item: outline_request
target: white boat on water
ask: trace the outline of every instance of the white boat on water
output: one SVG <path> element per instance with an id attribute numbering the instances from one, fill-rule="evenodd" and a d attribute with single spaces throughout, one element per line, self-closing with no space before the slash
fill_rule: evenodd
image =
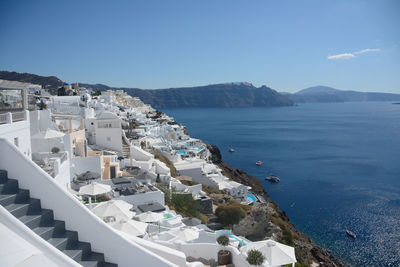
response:
<path id="1" fill-rule="evenodd" d="M 267 176 L 265 179 L 271 182 L 278 183 L 280 180 L 280 178 L 274 175 L 269 175 L 271 176 Z"/>

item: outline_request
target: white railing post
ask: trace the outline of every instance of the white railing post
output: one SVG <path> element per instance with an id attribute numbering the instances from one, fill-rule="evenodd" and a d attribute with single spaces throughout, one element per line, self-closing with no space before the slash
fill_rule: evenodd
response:
<path id="1" fill-rule="evenodd" d="M 12 124 L 12 113 L 10 112 L 6 113 L 8 114 L 7 119 L 8 119 L 7 123 L 10 124 Z"/>

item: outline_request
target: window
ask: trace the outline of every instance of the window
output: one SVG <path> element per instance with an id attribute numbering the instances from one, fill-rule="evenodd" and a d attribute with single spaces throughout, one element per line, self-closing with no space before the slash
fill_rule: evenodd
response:
<path id="1" fill-rule="evenodd" d="M 15 137 L 14 140 L 14 145 L 18 147 L 19 147 L 19 141 L 18 137 Z"/>
<path id="2" fill-rule="evenodd" d="M 6 89 L 0 88 L 0 110 L 5 110 L 22 109 L 23 107 L 23 90 L 21 89 Z"/>
<path id="3" fill-rule="evenodd" d="M 99 121 L 97 125 L 98 125 L 98 128 L 117 128 L 121 127 L 119 126 L 119 122 L 117 121 L 107 121 L 109 122 L 103 121 Z"/>

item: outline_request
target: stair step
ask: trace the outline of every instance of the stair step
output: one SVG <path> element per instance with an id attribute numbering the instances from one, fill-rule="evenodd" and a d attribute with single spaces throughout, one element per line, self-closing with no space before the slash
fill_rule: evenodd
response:
<path id="1" fill-rule="evenodd" d="M 68 249 L 61 251 L 69 257 L 76 261 L 77 261 L 77 262 L 82 260 L 82 250 L 78 249 Z"/>
<path id="2" fill-rule="evenodd" d="M 87 242 L 84 242 L 78 241 L 75 248 L 72 249 L 77 249 L 82 250 L 82 257 L 84 257 L 90 254 L 91 252 L 91 244 Z"/>
<path id="3" fill-rule="evenodd" d="M 35 233 L 44 239 L 47 240 L 58 235 L 61 235 L 61 233 L 65 232 L 65 222 L 63 221 L 56 220 L 52 222 L 52 225 L 46 226 L 40 226 L 32 229 Z"/>
<path id="4" fill-rule="evenodd" d="M 16 193 L 6 194 L 0 194 L 0 205 L 5 206 L 9 205 L 9 204 L 27 201 L 29 198 L 29 190 L 19 189 L 18 190 Z"/>
<path id="5" fill-rule="evenodd" d="M 60 250 L 71 249 L 75 249 L 78 242 L 78 235 L 76 231 L 70 231 L 66 230 L 64 233 L 56 235 L 47 240 L 52 245 Z"/>
<path id="6" fill-rule="evenodd" d="M 28 203 L 13 203 L 6 206 L 5 207 L 8 211 L 16 217 L 18 218 L 23 216 L 25 215 L 34 214 L 34 212 L 36 212 L 40 211 L 41 207 L 40 200 L 31 198 L 32 199 L 30 199 L 26 201 Z"/>
<path id="7" fill-rule="evenodd" d="M 96 261 L 77 261 L 79 264 L 85 267 L 99 267 L 102 265 L 98 265 L 100 264 Z"/>
<path id="8" fill-rule="evenodd" d="M 91 261 L 104 262 L 104 255 L 103 253 L 91 252 L 91 253 L 83 257 L 83 261 Z"/>
<path id="9" fill-rule="evenodd" d="M 44 225 L 47 223 L 45 222 L 53 221 L 54 215 L 53 216 L 53 211 L 48 209 L 43 209 L 33 214 L 28 215 L 24 215 L 18 219 L 27 226 L 32 229 L 39 226 Z"/>
<path id="10" fill-rule="evenodd" d="M 55 238 L 53 237 L 46 241 L 48 242 L 53 246 L 62 251 L 63 250 L 65 250 L 67 248 L 68 238 Z"/>
<path id="11" fill-rule="evenodd" d="M 8 179 L 5 182 L 0 184 L 0 194 L 9 194 L 16 193 L 18 190 L 18 181 L 14 179 Z"/>
<path id="12" fill-rule="evenodd" d="M 53 210 L 47 209 L 42 209 L 40 199 L 30 198 L 30 194 L 29 190 L 19 188 L 18 180 L 8 178 L 8 173 L 4 170 L 0 170 L 0 205 L 1 205 L 39 236 L 71 258 L 83 266 L 92 267 L 116 267 L 118 265 L 106 262 L 103 253 L 92 252 L 90 243 L 78 241 L 78 232 L 74 231 L 66 230 L 64 221 L 54 220 L 54 214 Z"/>

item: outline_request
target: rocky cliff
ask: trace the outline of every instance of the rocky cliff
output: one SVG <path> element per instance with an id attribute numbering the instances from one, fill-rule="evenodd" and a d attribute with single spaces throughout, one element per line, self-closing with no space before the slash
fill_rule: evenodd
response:
<path id="1" fill-rule="evenodd" d="M 57 89 L 64 84 L 63 83 L 59 78 L 58 78 L 54 76 L 41 76 L 33 74 L 27 73 L 21 73 L 5 71 L 0 71 L 0 79 L 12 81 L 16 81 L 29 83 L 42 85 L 43 88 L 53 90 Z"/>
<path id="2" fill-rule="evenodd" d="M 261 182 L 256 178 L 239 169 L 234 168 L 222 160 L 221 154 L 217 146 L 208 145 L 208 148 L 212 154 L 211 158 L 214 164 L 218 165 L 226 176 L 233 180 L 252 187 L 252 190 L 256 193 L 264 196 L 268 203 L 264 204 L 255 205 L 245 218 L 240 221 L 233 229 L 235 233 L 242 235 L 251 240 L 258 240 L 271 238 L 281 242 L 295 247 L 296 255 L 298 262 L 306 265 L 333 266 L 343 266 L 343 264 L 326 250 L 318 246 L 307 236 L 295 228 L 284 211 L 280 210 L 277 204 L 272 201 L 263 187 Z"/>
<path id="3" fill-rule="evenodd" d="M 340 90 L 325 86 L 316 86 L 314 87 L 310 87 L 293 94 L 282 93 L 293 101 L 297 103 L 319 103 L 342 102 L 354 102 L 377 101 L 400 101 L 400 94 L 387 93 L 371 92 L 364 92 L 350 91 Z"/>
<path id="4" fill-rule="evenodd" d="M 272 89 L 265 86 L 255 87 L 251 84 L 247 83 L 227 83 L 223 84 L 216 84 L 204 86 L 180 88 L 161 89 L 153 90 L 129 89 L 123 89 L 128 93 L 133 96 L 139 97 L 144 103 L 149 104 L 155 108 L 179 107 L 261 107 L 284 106 L 294 105 L 291 100 Z"/>

